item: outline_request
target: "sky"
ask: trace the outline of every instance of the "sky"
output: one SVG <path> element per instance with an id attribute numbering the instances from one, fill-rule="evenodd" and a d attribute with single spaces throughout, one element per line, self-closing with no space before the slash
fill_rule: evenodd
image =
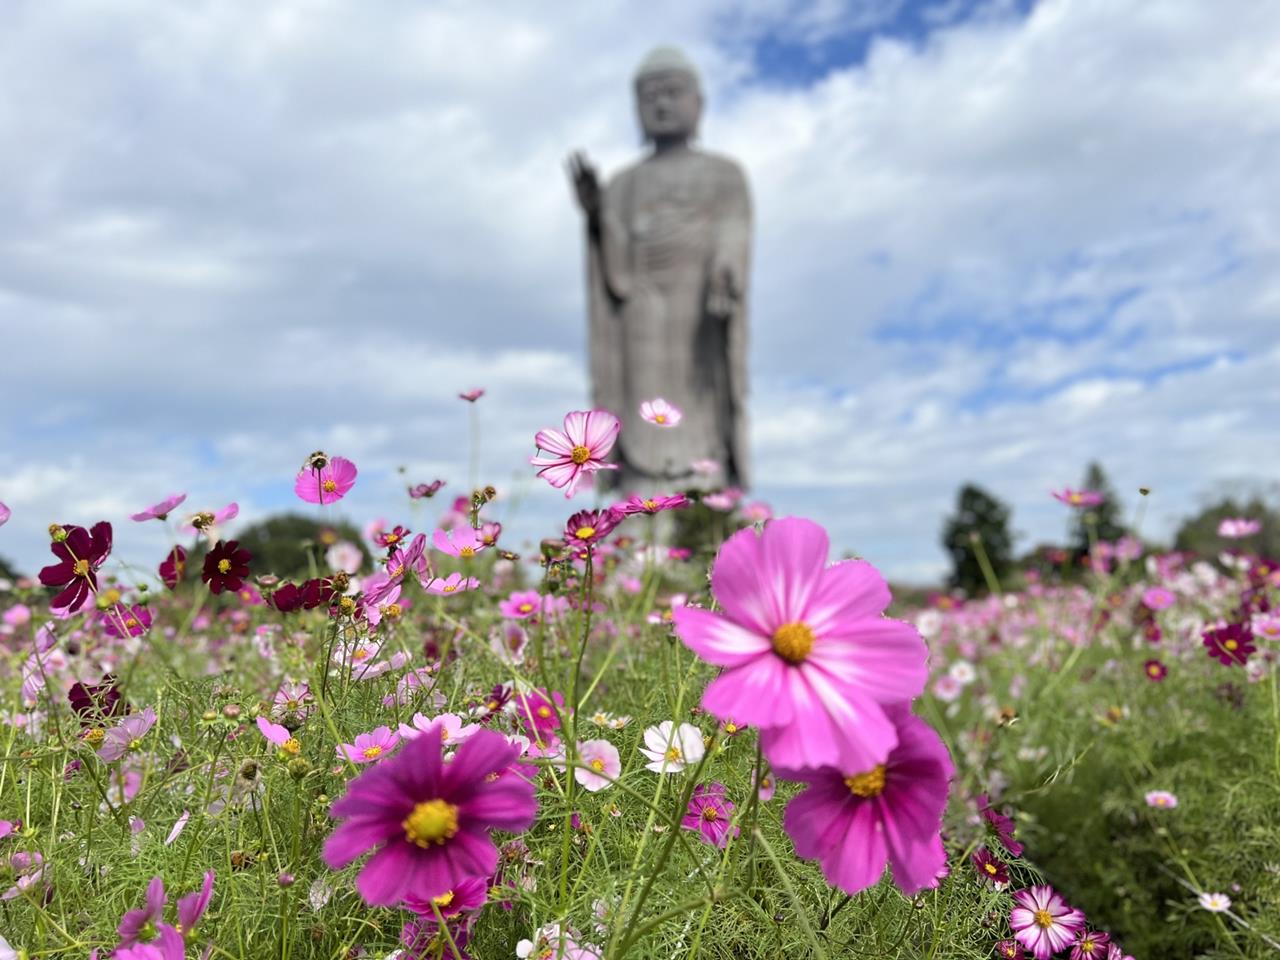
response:
<path id="1" fill-rule="evenodd" d="M 443 477 L 448 494 L 468 489 L 469 409 L 455 394 L 477 386 L 480 476 L 497 487 L 511 546 L 554 533 L 591 495 L 568 501 L 532 476 L 533 433 L 587 404 L 582 228 L 562 165 L 579 148 L 607 173 L 640 157 L 629 78 L 650 47 L 676 43 L 699 65 L 707 100 L 701 143 L 740 160 L 750 179 L 756 218 L 751 300 L 751 426 L 757 499 L 825 524 L 838 551 L 857 551 L 898 581 L 929 582 L 947 570 L 938 532 L 961 484 L 976 481 L 1012 505 L 1021 547 L 1064 537 L 1068 519 L 1048 491 L 1079 482 L 1089 459 L 1102 462 L 1130 513 L 1141 485 L 1152 489 L 1141 533 L 1159 540 L 1224 483 L 1280 479 L 1280 3 L 1239 0 L 995 0 L 650 0 L 578 0 L 556 4 L 327 0 L 9 0 L 0 11 L 0 492 L 14 516 L 0 531 L 0 555 L 32 572 L 46 562 L 49 523 L 113 522 L 119 558 L 150 569 L 167 549 L 163 530 L 126 517 L 176 490 L 195 508 L 239 502 L 244 523 L 293 506 L 292 476 L 315 448 L 355 460 L 361 479 L 331 516 L 430 527 L 439 499 L 411 513 L 403 486 Z"/>

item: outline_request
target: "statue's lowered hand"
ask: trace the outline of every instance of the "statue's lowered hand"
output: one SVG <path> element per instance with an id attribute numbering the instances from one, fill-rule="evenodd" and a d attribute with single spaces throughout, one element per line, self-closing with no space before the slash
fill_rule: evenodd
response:
<path id="1" fill-rule="evenodd" d="M 588 218 L 594 218 L 599 215 L 601 207 L 601 189 L 596 172 L 582 151 L 575 151 L 569 158 L 566 165 L 571 180 L 573 184 L 578 204 Z"/>
<path id="2" fill-rule="evenodd" d="M 715 317 L 727 318 L 733 314 L 739 299 L 739 288 L 733 268 L 727 263 L 720 262 L 713 264 L 708 280 L 706 307 L 708 314 Z"/>

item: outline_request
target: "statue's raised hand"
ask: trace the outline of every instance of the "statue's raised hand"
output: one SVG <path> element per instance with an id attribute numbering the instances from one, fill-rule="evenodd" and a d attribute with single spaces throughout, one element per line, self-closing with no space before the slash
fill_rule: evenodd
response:
<path id="1" fill-rule="evenodd" d="M 581 151 L 576 151 L 570 157 L 567 163 L 567 168 L 575 190 L 577 201 L 584 214 L 593 219 L 599 215 L 601 207 L 601 187 L 595 170 Z"/>

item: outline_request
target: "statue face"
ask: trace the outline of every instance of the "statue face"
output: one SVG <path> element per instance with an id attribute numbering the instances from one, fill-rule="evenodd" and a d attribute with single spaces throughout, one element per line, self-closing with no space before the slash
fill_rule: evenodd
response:
<path id="1" fill-rule="evenodd" d="M 664 71 L 643 76 L 636 84 L 637 107 L 642 128 L 647 139 L 690 137 L 696 133 L 702 107 L 702 97 L 695 78 L 683 71 Z"/>

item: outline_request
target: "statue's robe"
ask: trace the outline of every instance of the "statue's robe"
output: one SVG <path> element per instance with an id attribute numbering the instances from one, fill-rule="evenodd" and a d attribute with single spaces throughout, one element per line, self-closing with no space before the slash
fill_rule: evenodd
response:
<path id="1" fill-rule="evenodd" d="M 600 472 L 601 481 L 622 491 L 648 493 L 701 483 L 689 468 L 692 461 L 709 458 L 723 467 L 717 484 L 748 486 L 747 415 L 747 287 L 750 255 L 751 209 L 747 183 L 740 166 L 727 158 L 693 149 L 650 157 L 616 174 L 603 192 L 599 239 L 588 244 L 590 366 L 595 406 L 615 412 L 624 424 L 614 454 L 620 470 Z M 719 263 L 731 267 L 737 295 L 728 317 L 712 316 L 707 312 L 707 291 L 711 268 Z M 685 416 L 679 427 L 667 430 L 642 421 L 639 404 L 660 396 L 681 409 Z"/>

